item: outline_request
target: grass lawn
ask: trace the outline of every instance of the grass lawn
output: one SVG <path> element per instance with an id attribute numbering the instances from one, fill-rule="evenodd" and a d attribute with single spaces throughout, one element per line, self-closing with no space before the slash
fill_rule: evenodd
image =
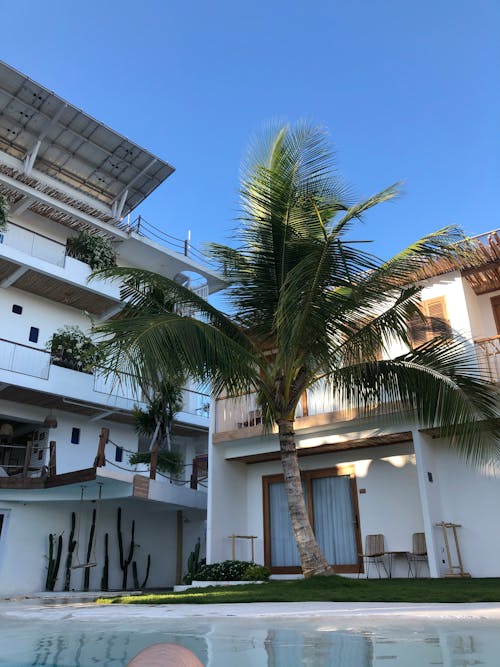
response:
<path id="1" fill-rule="evenodd" d="M 229 587 L 215 587 L 192 589 L 185 592 L 133 595 L 97 600 L 103 604 L 169 604 L 192 603 L 200 604 L 217 603 L 282 602 L 323 601 L 348 602 L 420 602 L 424 603 L 439 602 L 500 602 L 500 578 L 470 579 L 381 579 L 359 580 L 336 576 L 287 581 L 273 581 L 260 585 L 244 585 Z"/>

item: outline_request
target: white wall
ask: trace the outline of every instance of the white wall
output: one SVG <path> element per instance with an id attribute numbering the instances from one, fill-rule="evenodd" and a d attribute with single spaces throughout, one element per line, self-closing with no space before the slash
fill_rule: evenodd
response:
<path id="1" fill-rule="evenodd" d="M 0 596 L 44 590 L 47 562 L 49 533 L 63 533 L 63 549 L 56 591 L 63 588 L 67 545 L 71 524 L 71 511 L 79 515 L 80 505 L 76 502 L 45 502 L 15 503 L 0 500 L 0 512 L 8 511 L 9 517 L 0 539 Z M 110 589 L 122 589 L 122 572 L 119 566 L 117 534 L 117 507 L 122 506 L 122 530 L 125 554 L 129 552 L 131 521 L 136 521 L 135 541 L 141 546 L 136 549 L 134 558 L 137 562 L 140 584 L 145 575 L 147 555 L 151 554 L 151 570 L 148 587 L 164 587 L 175 584 L 177 527 L 175 510 L 166 511 L 160 504 L 137 500 L 103 500 L 97 533 L 96 545 L 97 567 L 91 568 L 90 590 L 99 590 L 104 559 L 104 533 L 109 532 Z M 85 563 L 91 513 L 96 504 L 85 501 L 80 532 L 80 546 L 79 561 Z M 84 569 L 72 570 L 72 590 L 82 590 Z M 193 531 L 197 532 L 203 521 L 194 513 L 190 519 Z M 133 588 L 132 565 L 129 569 L 129 589 Z M 191 539 L 186 539 L 186 553 L 191 545 Z M 75 556 L 73 563 L 78 562 Z"/>
<path id="2" fill-rule="evenodd" d="M 355 467 L 362 538 L 363 544 L 366 534 L 379 533 L 385 534 L 387 550 L 411 550 L 411 533 L 424 531 L 414 454 L 410 443 L 305 457 L 300 457 L 299 462 L 302 470 L 313 470 L 345 465 Z M 212 467 L 210 491 L 212 498 L 209 502 L 209 563 L 231 558 L 231 542 L 227 537 L 233 533 L 257 536 L 255 560 L 261 564 L 264 560 L 262 476 L 281 473 L 281 463 L 277 461 L 247 465 L 243 463 L 224 460 L 225 445 L 212 446 Z M 236 557 L 245 560 L 250 559 L 250 544 L 242 540 L 238 545 Z M 399 563 L 395 574 L 406 576 L 407 572 L 406 563 Z"/>
<path id="3" fill-rule="evenodd" d="M 210 447 L 209 454 L 209 461 L 210 481 L 208 489 L 207 540 L 207 562 L 211 563 L 225 560 L 231 557 L 230 541 L 227 537 L 232 534 L 248 534 L 247 505 L 247 469 L 244 463 L 224 461 L 224 447 Z M 256 562 L 263 562 L 262 557 L 256 557 Z M 254 534 L 262 535 L 262 531 Z M 254 502 L 259 502 L 257 497 Z M 238 552 L 238 558 L 242 554 Z"/>
<path id="4" fill-rule="evenodd" d="M 500 505 L 500 478 L 476 471 L 457 456 L 444 441 L 434 441 L 435 461 L 435 484 L 439 487 L 442 505 L 442 514 L 439 521 L 459 523 L 462 527 L 457 529 L 464 567 L 474 577 L 491 577 L 500 575 L 500 531 L 498 525 L 498 509 Z M 441 555 L 441 560 L 446 559 L 441 529 L 435 528 L 437 535 L 436 539 Z M 441 572 L 447 571 L 447 564 L 441 562 Z"/>

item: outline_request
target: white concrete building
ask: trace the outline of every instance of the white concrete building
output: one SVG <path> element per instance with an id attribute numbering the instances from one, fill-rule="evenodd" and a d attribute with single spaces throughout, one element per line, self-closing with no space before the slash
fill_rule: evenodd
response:
<path id="1" fill-rule="evenodd" d="M 101 321 L 120 311 L 119 285 L 105 280 L 87 282 L 91 269 L 87 264 L 67 254 L 67 242 L 81 230 L 110 239 L 119 265 L 149 268 L 170 277 L 198 274 L 198 288 L 207 294 L 222 286 L 216 274 L 178 249 L 172 251 L 161 242 L 168 238 L 144 222 L 130 223 L 132 211 L 174 171 L 171 166 L 6 65 L 0 63 L 0 195 L 10 201 L 9 225 L 0 240 L 0 595 L 44 590 L 46 576 L 49 534 L 62 535 L 61 561 L 55 591 L 64 588 L 72 512 L 76 518 L 75 538 L 79 535 L 72 559 L 70 590 L 82 590 L 87 571 L 91 590 L 100 589 L 105 559 L 105 537 L 108 533 L 109 589 L 122 589 L 117 526 L 118 507 L 122 510 L 123 557 L 128 558 L 134 519 L 136 545 L 128 571 L 128 588 L 134 586 L 133 560 L 140 583 L 145 579 L 148 554 L 152 558 L 147 586 L 164 587 L 179 582 L 188 556 L 199 536 L 204 541 L 206 509 L 206 464 L 208 420 L 207 396 L 187 386 L 174 431 L 174 441 L 184 454 L 185 473 L 176 481 L 159 475 L 150 481 L 148 472 L 132 472 L 127 453 L 140 447 L 131 414 L 135 405 L 145 408 L 127 382 L 111 383 L 95 370 L 90 374 L 55 365 L 46 346 L 55 331 L 69 324 L 88 332 L 92 320 Z M 104 447 L 106 466 L 94 466 L 101 429 L 109 430 L 109 440 Z M 97 514 L 94 540 L 89 539 L 93 508 Z M 90 568 L 73 568 L 89 562 L 96 564 Z"/>
<path id="2" fill-rule="evenodd" d="M 384 535 L 384 551 L 393 553 L 384 557 L 384 566 L 395 576 L 408 576 L 407 552 L 412 552 L 412 535 L 424 533 L 429 563 L 419 563 L 419 575 L 437 577 L 461 573 L 451 526 L 446 530 L 450 554 L 447 550 L 442 523 L 456 524 L 464 571 L 475 577 L 500 576 L 500 532 L 496 513 L 500 500 L 500 479 L 471 470 L 443 441 L 434 438 L 431 430 L 419 430 L 412 421 L 394 417 L 362 418 L 354 410 L 341 412 L 319 386 L 303 397 L 295 424 L 299 459 L 311 519 L 319 544 L 338 573 L 364 574 L 362 554 L 368 535 Z M 275 574 L 300 573 L 300 566 L 289 519 L 282 477 L 277 433 L 264 436 L 254 395 L 236 399 L 220 398 L 215 402 L 209 458 L 210 479 L 208 509 L 207 562 L 217 562 L 231 557 L 232 535 L 254 536 L 256 562 L 267 564 Z M 422 305 L 425 312 L 460 333 L 475 347 L 478 360 L 496 383 L 499 378 L 497 363 L 500 351 L 500 241 L 495 232 L 476 239 L 476 255 L 467 265 L 431 265 L 423 277 Z M 250 559 L 250 538 L 236 539 L 236 558 Z M 432 330 L 423 335 L 432 337 Z"/>

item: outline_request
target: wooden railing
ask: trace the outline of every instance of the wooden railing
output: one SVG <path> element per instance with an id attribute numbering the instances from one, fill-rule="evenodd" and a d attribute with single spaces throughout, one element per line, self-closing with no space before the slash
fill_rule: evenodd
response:
<path id="1" fill-rule="evenodd" d="M 481 368 L 487 376 L 490 381 L 496 383 L 500 382 L 500 335 L 478 339 L 477 338 L 474 342 L 479 364 Z"/>
<path id="2" fill-rule="evenodd" d="M 208 479 L 208 455 L 201 455 L 194 458 L 192 462 L 192 469 L 190 485 L 192 489 L 198 489 L 198 484 L 204 484 L 205 486 Z"/>
<path id="3" fill-rule="evenodd" d="M 32 442 L 27 442 L 26 444 L 6 443 L 0 445 L 0 487 L 1 485 L 1 480 L 13 480 L 40 479 L 45 480 L 48 478 L 56 476 L 56 442 L 51 440 L 48 445 L 42 446 Z M 49 452 L 47 465 L 45 462 L 47 450 Z M 36 456 L 35 460 L 32 459 L 35 454 Z"/>

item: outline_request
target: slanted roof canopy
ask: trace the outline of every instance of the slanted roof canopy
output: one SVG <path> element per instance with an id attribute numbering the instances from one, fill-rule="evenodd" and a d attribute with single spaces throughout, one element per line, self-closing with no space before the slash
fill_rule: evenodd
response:
<path id="1" fill-rule="evenodd" d="M 172 166 L 101 123 L 26 76 L 0 61 L 0 150 L 24 163 L 24 176 L 29 178 L 32 168 L 96 200 L 115 211 L 115 221 L 126 215 L 139 204 L 174 171 Z"/>

